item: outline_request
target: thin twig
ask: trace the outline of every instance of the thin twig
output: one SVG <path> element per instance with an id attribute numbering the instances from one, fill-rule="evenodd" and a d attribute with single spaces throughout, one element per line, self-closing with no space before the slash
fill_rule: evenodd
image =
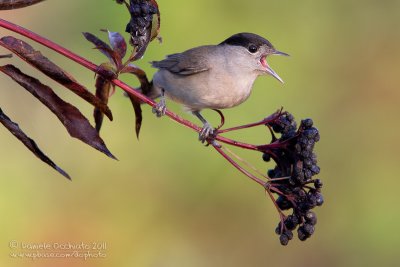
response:
<path id="1" fill-rule="evenodd" d="M 255 176 L 243 168 L 238 164 L 223 151 L 221 147 L 213 145 L 214 148 L 229 162 L 237 169 L 244 174 L 254 181 L 261 185 L 261 186 L 265 187 L 266 183 L 266 182 Z"/>
<path id="2" fill-rule="evenodd" d="M 221 148 L 230 154 L 235 158 L 250 168 L 258 174 L 265 178 L 269 180 L 271 180 L 271 178 L 264 174 L 260 171 L 254 166 L 247 161 L 240 157 L 235 153 L 231 150 L 226 147 L 223 147 Z"/>

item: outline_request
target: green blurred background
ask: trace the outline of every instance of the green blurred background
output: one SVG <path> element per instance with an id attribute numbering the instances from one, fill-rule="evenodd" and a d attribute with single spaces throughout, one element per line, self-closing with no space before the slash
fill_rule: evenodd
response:
<path id="1" fill-rule="evenodd" d="M 0 126 L 0 266 L 148 266 L 152 267 L 191 266 L 398 266 L 400 242 L 398 202 L 399 170 L 398 139 L 400 107 L 400 19 L 400 1 L 343 1 L 246 1 L 234 0 L 170 1 L 160 0 L 163 44 L 152 43 L 143 59 L 136 63 L 151 75 L 155 72 L 147 62 L 202 44 L 214 44 L 237 32 L 250 31 L 266 37 L 280 50 L 290 54 L 291 58 L 275 57 L 270 59 L 270 64 L 286 82 L 283 86 L 270 77 L 258 78 L 251 98 L 238 108 L 224 111 L 228 127 L 258 120 L 282 106 L 294 114 L 297 119 L 312 117 L 323 136 L 317 148 L 324 187 L 325 205 L 316 211 L 319 219 L 315 235 L 304 243 L 294 239 L 286 248 L 281 246 L 274 232 L 278 217 L 271 202 L 260 187 L 238 172 L 212 149 L 204 147 L 197 141 L 195 133 L 165 118 L 156 119 L 145 106 L 144 121 L 140 142 L 135 139 L 132 108 L 119 89 L 110 102 L 116 121 L 104 125 L 102 136 L 119 161 L 113 161 L 82 143 L 71 138 L 53 115 L 28 93 L 4 76 L 0 76 L 0 107 L 30 135 L 49 156 L 73 176 L 70 183 L 38 160 L 5 129 Z M 28 28 L 99 64 L 106 60 L 82 37 L 81 32 L 86 31 L 107 37 L 97 30 L 103 28 L 123 32 L 129 17 L 124 7 L 107 0 L 87 0 L 81 1 L 53 0 L 20 10 L 1 12 L 0 17 Z M 35 260 L 11 258 L 9 244 L 12 240 L 29 243 L 107 242 L 106 257 L 101 259 L 47 259 Z M 15 58 L 4 62 L 11 62 L 53 87 L 59 95 L 78 106 L 87 116 L 91 116 L 91 107 L 19 60 Z M 92 89 L 94 82 L 93 73 L 36 44 L 31 43 Z M 257 144 L 270 140 L 263 129 L 258 129 L 231 136 Z M 261 161 L 259 154 L 236 151 L 265 171 L 269 167 Z M 197 122 L 177 105 L 169 103 L 169 107 L 183 116 Z M 215 124 L 219 121 L 214 113 L 206 112 L 206 116 Z M 135 80 L 129 77 L 123 80 L 137 86 Z M 7 35 L 11 33 L 1 29 L 0 34 Z"/>

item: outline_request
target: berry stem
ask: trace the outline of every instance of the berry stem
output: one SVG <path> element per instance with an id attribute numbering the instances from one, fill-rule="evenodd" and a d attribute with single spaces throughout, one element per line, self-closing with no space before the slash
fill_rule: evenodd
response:
<path id="1" fill-rule="evenodd" d="M 237 169 L 244 174 L 254 181 L 261 185 L 261 186 L 265 187 L 266 183 L 266 182 L 260 179 L 249 172 L 243 168 L 230 157 L 222 150 L 222 148 L 216 145 L 213 145 L 214 148 L 230 163 Z"/>
<path id="2" fill-rule="evenodd" d="M 274 122 L 279 116 L 281 112 L 281 110 L 279 110 L 279 111 L 266 118 L 263 119 L 263 120 L 253 123 L 242 125 L 234 127 L 221 130 L 218 130 L 218 133 L 224 133 L 239 130 L 254 127 L 261 125 L 263 125 Z"/>
<path id="3" fill-rule="evenodd" d="M 265 187 L 265 191 L 267 192 L 275 207 L 280 217 L 281 224 L 282 226 L 283 228 L 284 223 L 285 216 L 281 209 L 279 207 L 276 202 L 276 200 L 272 194 L 272 191 L 271 193 L 269 185 L 268 183 Z M 281 231 L 283 230 L 283 229 L 282 227 Z"/>

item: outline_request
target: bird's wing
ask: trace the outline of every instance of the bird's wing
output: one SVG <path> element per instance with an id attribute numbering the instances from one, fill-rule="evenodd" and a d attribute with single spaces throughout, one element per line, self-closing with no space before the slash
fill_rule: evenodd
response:
<path id="1" fill-rule="evenodd" d="M 209 70 L 209 66 L 207 58 L 203 52 L 208 52 L 206 51 L 198 51 L 201 50 L 206 50 L 206 47 L 202 48 L 197 48 L 196 51 L 193 49 L 180 53 L 170 55 L 165 59 L 161 61 L 155 61 L 151 62 L 152 66 L 159 69 L 164 69 L 169 71 L 175 74 L 182 75 L 191 75 Z"/>

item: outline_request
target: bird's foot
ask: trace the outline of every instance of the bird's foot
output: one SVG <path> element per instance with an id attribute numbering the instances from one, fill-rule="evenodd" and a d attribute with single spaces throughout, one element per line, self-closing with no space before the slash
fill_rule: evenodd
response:
<path id="1" fill-rule="evenodd" d="M 161 117 L 165 115 L 166 113 L 166 103 L 165 98 L 161 98 L 159 102 L 152 108 L 152 111 L 157 117 Z"/>
<path id="2" fill-rule="evenodd" d="M 208 123 L 204 123 L 203 127 L 199 133 L 199 139 L 202 143 L 206 142 L 209 137 L 213 135 L 214 130 L 212 126 Z"/>
<path id="3" fill-rule="evenodd" d="M 207 142 L 209 144 L 220 147 L 220 146 L 215 140 L 215 129 L 208 123 L 204 123 L 203 127 L 199 133 L 199 140 L 203 143 Z"/>

